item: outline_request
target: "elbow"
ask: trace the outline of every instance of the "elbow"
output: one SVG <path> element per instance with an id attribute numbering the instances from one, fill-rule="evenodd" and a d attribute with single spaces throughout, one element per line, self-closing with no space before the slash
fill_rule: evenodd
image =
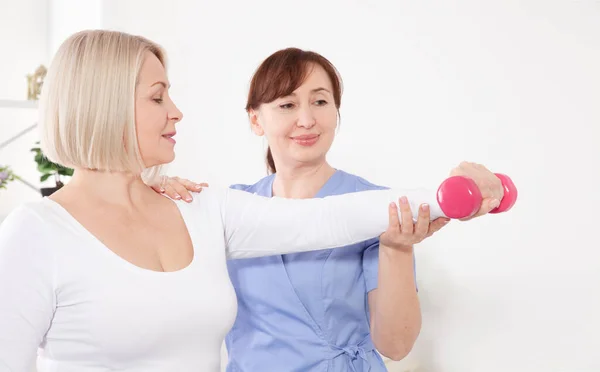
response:
<path id="1" fill-rule="evenodd" d="M 394 361 L 399 361 L 405 358 L 409 354 L 412 349 L 414 344 L 395 343 L 394 345 L 383 345 L 379 346 L 376 344 L 377 350 L 385 357 Z"/>
<path id="2" fill-rule="evenodd" d="M 405 358 L 412 350 L 416 342 L 419 333 L 418 329 L 411 330 L 405 329 L 404 332 L 393 334 L 382 335 L 378 337 L 374 334 L 373 342 L 376 348 L 381 355 L 394 361 L 399 361 Z"/>

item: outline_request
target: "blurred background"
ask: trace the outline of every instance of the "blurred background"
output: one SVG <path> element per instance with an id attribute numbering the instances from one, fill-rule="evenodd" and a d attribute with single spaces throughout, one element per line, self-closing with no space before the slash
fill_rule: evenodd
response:
<path id="1" fill-rule="evenodd" d="M 249 81 L 259 62 L 278 49 L 293 46 L 320 52 L 335 64 L 344 81 L 340 129 L 329 158 L 331 165 L 387 186 L 435 188 L 462 159 L 481 163 L 494 171 L 509 174 L 519 189 L 519 199 L 511 212 L 464 223 L 453 223 L 417 248 L 417 275 L 423 312 L 423 329 L 415 348 L 403 362 L 388 362 L 390 371 L 465 372 L 600 372 L 600 247 L 597 215 L 600 205 L 600 1 L 522 0 L 489 1 L 327 0 L 281 1 L 101 0 L 0 0 L 0 186 L 0 222 L 16 205 L 41 198 L 40 188 L 54 188 L 56 179 L 51 166 L 35 163 L 36 114 L 35 85 L 61 42 L 71 34 L 82 29 L 104 28 L 140 34 L 161 44 L 167 49 L 173 98 L 186 117 L 178 126 L 177 158 L 168 173 L 216 185 L 254 182 L 266 174 L 264 160 L 265 142 L 251 133 L 244 108 Z M 9 182 L 10 171 L 22 179 Z M 68 175 L 60 175 L 61 182 L 68 182 Z"/>

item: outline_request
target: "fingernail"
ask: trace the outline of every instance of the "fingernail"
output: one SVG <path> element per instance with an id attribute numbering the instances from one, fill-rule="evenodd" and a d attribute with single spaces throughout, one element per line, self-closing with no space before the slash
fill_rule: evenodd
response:
<path id="1" fill-rule="evenodd" d="M 164 188 L 160 188 L 160 192 L 163 193 L 165 192 L 165 189 Z"/>
<path id="2" fill-rule="evenodd" d="M 429 208 L 428 204 L 423 204 L 421 207 L 422 211 L 427 211 Z"/>
<path id="3" fill-rule="evenodd" d="M 196 189 L 200 189 L 203 187 L 201 185 L 197 184 L 195 186 Z"/>
<path id="4" fill-rule="evenodd" d="M 193 200 L 192 199 L 191 197 L 186 197 L 185 200 L 189 202 Z"/>
<path id="5" fill-rule="evenodd" d="M 403 204 L 407 204 L 408 202 L 407 198 L 406 196 L 402 196 L 400 199 L 400 202 Z"/>
<path id="6" fill-rule="evenodd" d="M 443 222 L 443 224 L 446 224 L 450 222 L 450 219 L 444 219 Z"/>
<path id="7" fill-rule="evenodd" d="M 492 209 L 493 208 L 497 208 L 500 204 L 500 201 L 498 200 L 493 200 L 491 204 Z"/>
<path id="8" fill-rule="evenodd" d="M 173 197 L 176 199 L 181 199 L 181 196 L 178 194 L 177 194 Z"/>

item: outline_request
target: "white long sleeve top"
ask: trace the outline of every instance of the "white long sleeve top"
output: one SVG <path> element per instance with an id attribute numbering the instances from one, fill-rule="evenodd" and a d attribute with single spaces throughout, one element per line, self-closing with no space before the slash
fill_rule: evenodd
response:
<path id="1" fill-rule="evenodd" d="M 47 198 L 23 205 L 12 212 L 0 226 L 0 372 L 31 372 L 36 363 L 39 372 L 89 372 L 112 371 L 145 372 L 216 372 L 220 370 L 220 347 L 236 316 L 237 302 L 227 273 L 226 260 L 331 248 L 352 244 L 377 236 L 386 230 L 388 223 L 388 203 L 402 195 L 392 190 L 368 191 L 316 199 L 265 198 L 241 191 L 211 187 L 197 195 L 192 203 L 177 202 L 194 246 L 194 255 L 190 265 L 176 272 L 158 272 L 138 267 L 121 258 L 101 243 L 57 203 Z"/>

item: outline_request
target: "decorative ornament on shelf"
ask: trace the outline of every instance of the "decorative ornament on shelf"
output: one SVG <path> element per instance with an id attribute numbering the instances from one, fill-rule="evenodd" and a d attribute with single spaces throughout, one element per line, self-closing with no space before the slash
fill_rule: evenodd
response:
<path id="1" fill-rule="evenodd" d="M 43 85 L 43 81 L 47 73 L 46 66 L 40 65 L 33 74 L 26 75 L 27 79 L 28 88 L 27 93 L 27 100 L 38 100 L 41 93 L 42 85 Z"/>
<path id="2" fill-rule="evenodd" d="M 50 162 L 42 155 L 38 156 L 42 152 L 37 147 L 31 150 L 36 152 L 35 160 L 38 165 L 38 169 L 43 175 L 39 178 L 43 181 L 54 174 L 57 184 L 57 188 L 44 188 L 40 190 L 34 185 L 22 178 L 16 175 L 12 170 L 10 166 L 0 164 L 0 189 L 7 189 L 9 183 L 13 181 L 19 181 L 36 192 L 40 192 L 44 196 L 48 195 L 59 188 L 63 185 L 59 177 L 61 175 L 72 175 L 73 171 Z M 27 81 L 27 101 L 39 101 L 43 83 L 47 73 L 46 67 L 42 64 L 31 74 L 26 75 Z M 0 150 L 4 148 L 35 128 L 38 124 L 33 124 L 7 140 L 0 144 Z M 18 108 L 23 107 L 30 107 L 35 108 L 35 102 L 31 102 L 31 104 L 24 105 L 22 101 L 0 100 L 0 107 Z"/>

